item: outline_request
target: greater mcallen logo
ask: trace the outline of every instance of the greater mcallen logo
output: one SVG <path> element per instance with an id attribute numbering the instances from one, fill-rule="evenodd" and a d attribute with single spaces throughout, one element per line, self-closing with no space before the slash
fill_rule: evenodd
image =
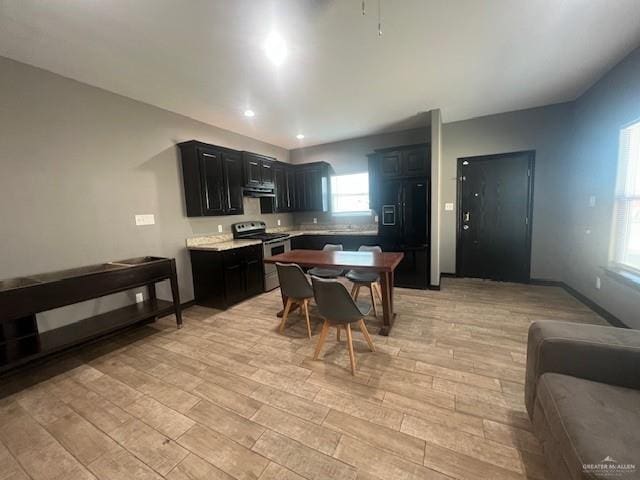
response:
<path id="1" fill-rule="evenodd" d="M 636 472 L 636 464 L 623 464 L 618 462 L 610 456 L 607 456 L 598 463 L 594 464 L 583 464 L 583 471 L 596 474 L 613 477 L 618 476 L 622 477 L 624 475 Z"/>

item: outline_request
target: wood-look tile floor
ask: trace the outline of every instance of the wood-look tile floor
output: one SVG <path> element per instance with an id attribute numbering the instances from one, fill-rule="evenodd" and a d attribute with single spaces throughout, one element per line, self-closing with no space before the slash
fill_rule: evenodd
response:
<path id="1" fill-rule="evenodd" d="M 523 407 L 523 389 L 527 328 L 532 320 L 547 319 L 600 323 L 605 321 L 559 288 L 509 284 L 475 280 L 445 279 L 441 292 L 396 289 L 397 320 L 390 337 L 373 336 L 378 352 L 370 353 L 359 333 L 355 333 L 358 368 L 357 376 L 351 377 L 345 343 L 337 344 L 333 330 L 320 361 L 310 360 L 322 320 L 313 315 L 313 341 L 307 339 L 305 322 L 295 313 L 285 335 L 278 334 L 275 314 L 281 307 L 279 291 L 267 293 L 223 312 L 200 307 L 186 309 L 184 329 L 176 330 L 173 316 L 134 329 L 0 381 L 0 479 L 68 480 L 97 478 L 106 480 L 155 479 L 313 479 L 548 479 L 541 450 Z M 369 316 L 367 323 L 371 332 L 376 332 L 380 322 Z"/>

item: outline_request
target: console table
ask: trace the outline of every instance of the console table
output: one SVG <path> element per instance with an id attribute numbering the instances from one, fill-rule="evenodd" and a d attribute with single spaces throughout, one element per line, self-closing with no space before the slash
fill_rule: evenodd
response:
<path id="1" fill-rule="evenodd" d="M 94 339 L 135 323 L 175 313 L 178 329 L 182 326 L 181 310 L 177 279 L 175 259 L 158 257 L 140 257 L 130 259 L 0 281 L 0 373 L 39 358 Z M 45 311 L 128 290 L 146 285 L 148 293 L 148 300 L 84 319 L 55 329 L 40 333 L 37 326 L 36 313 Z M 157 299 L 155 283 L 170 279 L 173 302 Z"/>

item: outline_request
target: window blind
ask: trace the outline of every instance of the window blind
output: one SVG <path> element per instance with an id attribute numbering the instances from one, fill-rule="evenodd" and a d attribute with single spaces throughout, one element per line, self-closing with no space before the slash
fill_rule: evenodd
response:
<path id="1" fill-rule="evenodd" d="M 616 191 L 614 216 L 613 257 L 614 262 L 620 266 L 640 272 L 640 121 L 621 130 L 620 135 L 620 153 Z"/>

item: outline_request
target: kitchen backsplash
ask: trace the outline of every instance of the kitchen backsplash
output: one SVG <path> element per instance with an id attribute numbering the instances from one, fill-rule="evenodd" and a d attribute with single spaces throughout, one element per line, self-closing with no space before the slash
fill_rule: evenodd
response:
<path id="1" fill-rule="evenodd" d="M 189 217 L 188 220 L 194 235 L 218 235 L 219 233 L 231 235 L 231 225 L 239 222 L 256 220 L 260 220 L 266 223 L 268 228 L 277 227 L 280 219 L 280 226 L 290 228 L 294 223 L 294 219 L 292 213 L 270 214 L 263 214 L 260 210 L 260 198 L 244 197 L 244 215 L 235 215 L 208 217 Z M 218 225 L 222 225 L 222 232 L 218 232 Z"/>
<path id="2" fill-rule="evenodd" d="M 337 225 L 350 225 L 354 226 L 367 225 L 376 225 L 375 217 L 375 213 L 368 215 L 335 215 L 329 212 L 301 212 L 293 214 L 293 223 L 296 225 L 303 225 L 318 226 L 322 229 L 328 225 L 332 225 L 332 228 Z M 315 225 L 313 221 L 315 217 L 317 221 Z"/>

